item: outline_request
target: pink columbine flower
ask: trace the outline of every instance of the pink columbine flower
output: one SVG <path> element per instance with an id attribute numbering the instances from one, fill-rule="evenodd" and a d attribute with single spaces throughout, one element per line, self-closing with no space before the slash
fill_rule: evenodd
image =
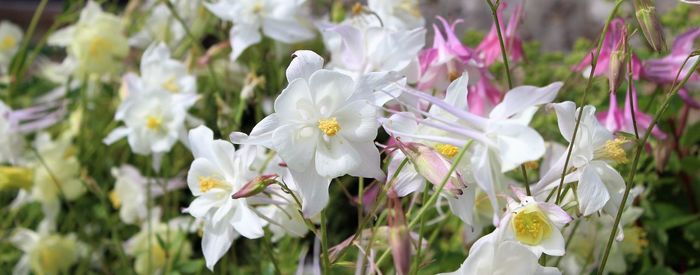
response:
<path id="1" fill-rule="evenodd" d="M 690 55 L 693 50 L 693 44 L 695 40 L 700 34 L 700 28 L 694 28 L 678 36 L 674 42 L 671 50 L 671 54 L 662 58 L 645 61 L 643 77 L 658 84 L 672 84 L 680 70 L 682 73 L 678 76 L 679 81 L 686 76 L 693 63 L 697 61 L 697 56 L 690 58 L 681 71 L 681 67 L 686 58 Z M 700 109 L 700 104 L 691 97 L 688 93 L 687 87 L 696 87 L 700 86 L 700 76 L 696 73 L 691 76 L 686 86 L 680 89 L 679 94 L 684 101 L 692 108 Z"/>
<path id="2" fill-rule="evenodd" d="M 521 59 L 523 55 L 522 40 L 516 32 L 523 12 L 523 5 L 518 5 L 516 6 L 507 25 L 505 23 L 502 12 L 506 8 L 506 4 L 504 3 L 497 9 L 497 16 L 499 20 L 504 41 L 508 56 L 510 60 L 517 61 Z M 476 55 L 481 61 L 484 66 L 489 66 L 502 56 L 496 25 L 493 24 L 490 31 L 481 43 L 476 48 Z"/>
<path id="3" fill-rule="evenodd" d="M 609 74 L 611 54 L 617 49 L 624 40 L 624 35 L 627 31 L 624 21 L 619 18 L 611 20 L 608 31 L 605 35 L 596 67 L 593 76 L 605 76 Z M 588 77 L 591 67 L 592 57 L 595 53 L 597 49 L 593 49 L 590 53 L 586 55 L 582 61 L 577 65 L 573 67 L 573 71 L 583 71 L 585 77 Z M 633 53 L 632 56 L 632 63 L 633 79 L 638 80 L 642 72 L 643 67 L 639 58 Z"/>
<path id="4" fill-rule="evenodd" d="M 634 128 L 631 109 L 633 105 L 637 125 L 641 135 L 650 125 L 652 121 L 652 116 L 641 111 L 638 106 L 636 89 L 634 85 L 630 85 L 633 101 L 634 102 L 630 102 L 630 89 L 628 89 L 625 98 L 625 102 L 624 109 L 620 109 L 617 104 L 617 97 L 613 94 L 610 95 L 610 106 L 607 112 L 599 112 L 596 116 L 600 123 L 611 132 L 619 132 L 634 133 Z M 657 127 L 655 126 L 652 131 L 652 135 L 659 139 L 666 139 L 666 134 Z"/>

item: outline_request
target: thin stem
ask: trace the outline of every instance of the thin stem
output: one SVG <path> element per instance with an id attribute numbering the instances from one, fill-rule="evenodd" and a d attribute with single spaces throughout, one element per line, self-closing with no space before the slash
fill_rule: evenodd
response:
<path id="1" fill-rule="evenodd" d="M 418 240 L 417 244 L 415 257 L 413 269 L 411 273 L 413 274 L 417 274 L 419 266 L 420 266 L 420 258 L 422 247 L 421 245 L 423 232 L 424 228 L 425 218 L 421 216 L 420 221 L 418 235 Z M 429 189 L 429 185 L 426 184 L 422 196 L 422 202 L 426 202 L 428 196 L 427 196 Z"/>
<path id="2" fill-rule="evenodd" d="M 363 207 L 364 187 L 364 179 L 365 178 L 362 177 L 358 178 L 358 191 L 357 208 L 358 222 L 361 221 L 363 217 Z M 358 230 L 360 224 L 358 223 Z"/>
<path id="3" fill-rule="evenodd" d="M 628 68 L 628 77 L 628 99 L 630 103 L 630 114 L 632 118 L 632 122 L 636 139 L 639 140 L 639 135 L 636 117 L 636 113 L 634 108 L 636 102 L 633 96 L 633 87 L 634 83 L 633 76 L 632 57 L 633 59 L 631 48 L 630 50 L 629 42 L 625 42 L 627 54 Z M 625 37 L 624 39 L 629 40 L 629 37 Z"/>
<path id="4" fill-rule="evenodd" d="M 279 275 L 283 274 L 282 273 L 279 268 L 278 263 L 274 255 L 273 247 L 270 239 L 269 234 L 265 234 L 265 235 L 262 240 L 264 244 L 266 249 L 264 249 L 268 252 L 268 256 L 273 265 L 275 272 L 275 274 Z"/>
<path id="5" fill-rule="evenodd" d="M 580 225 L 581 219 L 578 219 L 574 225 L 574 226 L 568 236 L 565 243 L 565 251 L 567 250 L 575 233 Z M 559 264 L 563 256 L 562 257 L 558 257 L 555 263 L 554 262 L 554 267 L 558 267 Z"/>
<path id="6" fill-rule="evenodd" d="M 626 183 L 625 191 L 617 212 L 616 216 L 600 266 L 598 270 L 598 274 L 603 275 L 605 267 L 614 240 L 617 233 L 618 226 L 631 189 L 634 184 L 634 179 L 641 154 L 648 139 L 661 116 L 669 106 L 672 96 L 676 94 L 680 88 L 684 86 L 695 71 L 700 63 L 700 60 L 696 61 L 681 82 L 675 85 L 681 73 L 682 69 L 690 58 L 699 54 L 696 50 L 687 57 L 680 68 L 671 88 L 667 94 L 660 108 L 655 115 L 651 123 L 647 129 L 642 140 L 638 140 L 635 156 Z"/>
<path id="7" fill-rule="evenodd" d="M 623 0 L 617 0 L 613 9 L 610 14 L 598 39 L 596 52 L 591 59 L 591 70 L 589 74 L 587 84 L 580 102 L 575 126 L 568 149 L 559 184 L 557 188 L 556 204 L 560 203 L 562 198 L 561 195 L 562 186 L 566 175 L 569 162 L 570 161 L 573 148 L 579 128 L 582 117 L 583 107 L 586 101 L 588 93 L 592 86 L 593 77 L 601 50 L 605 35 L 609 27 L 610 23 L 616 14 Z"/>
<path id="8" fill-rule="evenodd" d="M 38 5 L 33 15 L 26 33 L 26 35 L 23 40 L 21 47 L 13 61 L 10 69 L 11 75 L 15 78 L 11 82 L 10 88 L 8 90 L 8 104 L 10 104 L 12 90 L 16 89 L 16 85 L 20 80 L 18 77 L 18 72 L 21 71 L 24 66 L 25 59 L 27 52 L 28 47 L 39 20 L 49 0 L 42 0 Z"/>
<path id="9" fill-rule="evenodd" d="M 326 215 L 326 210 L 321 211 L 321 242 L 322 250 L 323 258 L 322 256 L 323 266 L 323 274 L 327 274 L 326 275 L 330 274 L 330 269 L 331 265 L 328 250 L 328 243 L 327 232 L 326 228 L 327 228 L 326 222 L 327 224 Z"/>
<path id="10" fill-rule="evenodd" d="M 499 21 L 497 10 L 501 2 L 497 0 L 495 4 L 490 1 L 492 0 L 486 0 L 491 10 L 494 21 L 496 28 L 500 46 L 502 58 L 504 63 L 505 70 L 508 83 L 509 89 L 513 89 L 513 85 L 508 58 L 507 57 L 507 49 L 506 49 L 501 29 L 500 20 Z M 527 195 L 530 196 L 531 194 L 530 185 L 525 165 L 521 164 L 520 168 L 524 179 L 525 187 Z"/>

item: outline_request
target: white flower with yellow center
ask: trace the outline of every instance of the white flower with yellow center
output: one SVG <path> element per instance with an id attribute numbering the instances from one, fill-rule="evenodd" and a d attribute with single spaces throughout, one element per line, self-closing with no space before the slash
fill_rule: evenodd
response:
<path id="1" fill-rule="evenodd" d="M 244 147 L 237 151 L 232 144 L 226 141 L 213 139 L 213 132 L 204 126 L 200 126 L 190 131 L 189 138 L 191 149 L 195 158 L 191 165 L 187 178 L 188 185 L 192 194 L 196 197 L 185 211 L 198 219 L 204 220 L 204 231 L 202 241 L 202 249 L 206 262 L 207 267 L 211 270 L 217 261 L 226 253 L 233 241 L 239 234 L 247 238 L 258 238 L 264 236 L 263 227 L 267 224 L 262 218 L 258 217 L 248 202 L 248 198 L 233 199 L 232 195 L 238 191 L 249 181 L 258 175 L 257 170 L 252 169 L 251 165 L 255 159 L 255 154 L 253 146 Z"/>
<path id="2" fill-rule="evenodd" d="M 48 133 L 39 133 L 34 141 L 34 145 L 41 159 L 34 160 L 34 184 L 31 192 L 34 199 L 40 201 L 46 205 L 58 205 L 60 198 L 71 201 L 76 199 L 83 195 L 87 190 L 81 181 L 80 176 L 80 164 L 75 154 L 75 150 L 71 143 L 71 138 L 64 135 L 54 140 L 51 137 Z"/>
<path id="3" fill-rule="evenodd" d="M 23 36 L 22 30 L 16 25 L 8 21 L 3 20 L 0 24 L 0 74 L 6 74 L 9 68 L 8 67 L 12 59 L 16 53 L 18 49 Z"/>
<path id="4" fill-rule="evenodd" d="M 126 37 L 122 20 L 118 16 L 103 12 L 99 5 L 93 1 L 89 1 L 86 6 L 81 12 L 79 20 L 76 24 L 58 30 L 49 37 L 48 42 L 49 45 L 66 47 L 68 55 L 67 59 L 71 59 L 74 61 L 64 61 L 64 63 L 74 63 L 74 75 L 80 78 L 84 77 L 89 74 L 96 74 L 101 75 L 105 74 L 116 73 L 121 67 L 121 59 L 127 56 L 129 49 L 128 41 Z"/>
<path id="5" fill-rule="evenodd" d="M 312 39 L 315 35 L 303 22 L 303 5 L 306 0 L 221 0 L 205 5 L 211 12 L 221 19 L 234 22 L 230 34 L 232 51 L 230 56 L 232 61 L 236 60 L 244 50 L 252 45 L 259 43 L 262 39 L 261 30 L 264 35 L 277 41 L 290 44 Z"/>
<path id="6" fill-rule="evenodd" d="M 175 263 L 185 261 L 192 255 L 192 248 L 186 235 L 191 231 L 192 217 L 177 217 L 172 219 L 166 223 L 159 221 L 160 217 L 154 217 L 149 227 L 146 223 L 142 224 L 140 231 L 124 243 L 124 249 L 126 254 L 135 258 L 134 265 L 134 269 L 137 274 L 161 274 L 164 267 L 168 266 L 172 267 Z M 154 215 L 159 216 L 159 212 Z M 161 246 L 161 241 L 165 246 Z"/>
<path id="7" fill-rule="evenodd" d="M 159 43 L 150 45 L 144 52 L 141 61 L 140 68 L 141 76 L 139 77 L 133 74 L 129 74 L 125 77 L 128 93 L 137 93 L 161 91 L 165 91 L 175 95 L 194 96 L 196 93 L 196 78 L 188 72 L 187 66 L 178 60 L 171 58 L 170 49 L 163 43 Z"/>
<path id="8" fill-rule="evenodd" d="M 54 233 L 47 232 L 41 229 L 37 232 L 22 228 L 18 228 L 9 239 L 10 242 L 24 253 L 12 271 L 12 275 L 43 274 L 57 274 L 68 273 L 71 266 L 76 263 L 80 255 L 80 245 L 74 235 L 61 235 Z"/>
<path id="9" fill-rule="evenodd" d="M 623 147 L 626 141 L 620 138 L 615 138 L 612 133 L 600 124 L 595 116 L 595 107 L 588 105 L 583 108 L 581 121 L 573 147 L 566 177 L 564 179 L 564 183 L 578 182 L 576 193 L 580 210 L 585 217 L 602 209 L 610 214 L 615 215 L 622 199 L 625 187 L 624 180 L 618 171 L 613 168 L 611 164 L 627 162 L 626 152 Z M 552 104 L 557 114 L 560 132 L 565 139 L 570 142 L 573 135 L 576 119 L 579 111 L 573 102 Z M 562 154 L 560 158 L 556 161 L 533 188 L 534 194 L 544 194 L 555 188 L 558 188 L 565 162 L 566 154 Z"/>
<path id="10" fill-rule="evenodd" d="M 287 70 L 287 77 L 289 84 L 275 101 L 274 106 L 275 112 L 258 123 L 248 136 L 242 133 L 232 133 L 231 138 L 235 143 L 258 144 L 276 151 L 289 167 L 303 200 L 303 212 L 308 217 L 313 216 L 324 208 L 328 200 L 328 188 L 331 179 L 347 174 L 360 177 L 370 177 L 380 179 L 384 177 L 380 168 L 379 153 L 374 144 L 378 126 L 377 109 L 372 102 L 372 90 L 364 90 L 366 86 L 341 73 L 322 69 L 323 59 L 315 53 L 308 51 L 299 51 Z"/>
<path id="11" fill-rule="evenodd" d="M 538 264 L 538 256 L 534 254 L 525 246 L 516 241 L 502 240 L 498 238 L 498 232 L 495 231 L 482 237 L 475 242 L 470 249 L 468 256 L 459 269 L 453 272 L 442 274 L 461 275 L 471 275 L 475 274 L 484 275 L 529 274 L 536 275 L 551 275 L 562 274 L 556 267 L 545 267 Z"/>
<path id="12" fill-rule="evenodd" d="M 514 193 L 518 198 L 520 202 L 516 202 L 508 197 L 508 209 L 499 225 L 498 229 L 501 233 L 500 237 L 504 240 L 514 240 L 524 245 L 534 253 L 538 257 L 543 253 L 553 256 L 562 256 L 565 252 L 565 241 L 561 231 L 564 226 L 573 219 L 556 204 L 543 202 L 537 202 L 534 197 L 527 196 L 517 189 L 513 188 Z"/>

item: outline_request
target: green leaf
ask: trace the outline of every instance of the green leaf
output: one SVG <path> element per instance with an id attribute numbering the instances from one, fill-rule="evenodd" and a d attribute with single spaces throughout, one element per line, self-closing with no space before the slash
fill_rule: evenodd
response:
<path id="1" fill-rule="evenodd" d="M 692 125 L 686 129 L 682 137 L 681 138 L 680 143 L 683 147 L 687 147 L 691 146 L 700 142 L 700 122 L 699 122 Z"/>

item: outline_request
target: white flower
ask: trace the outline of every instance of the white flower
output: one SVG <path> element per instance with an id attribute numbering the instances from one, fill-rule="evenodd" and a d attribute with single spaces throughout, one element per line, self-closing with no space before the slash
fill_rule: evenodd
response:
<path id="1" fill-rule="evenodd" d="M 128 53 L 129 49 L 127 38 L 124 34 L 124 27 L 120 18 L 114 15 L 103 12 L 99 5 L 93 1 L 89 1 L 86 6 L 81 12 L 79 21 L 75 24 L 56 31 L 48 38 L 48 45 L 66 47 L 68 56 L 64 63 L 73 64 L 75 68 L 74 75 L 81 78 L 89 74 L 104 74 L 115 73 L 121 66 L 121 59 L 125 57 Z"/>
<path id="2" fill-rule="evenodd" d="M 58 200 L 61 196 L 65 199 L 71 201 L 76 199 L 81 196 L 87 191 L 80 178 L 80 163 L 75 155 L 75 151 L 72 146 L 70 137 L 62 136 L 54 141 L 48 133 L 39 133 L 34 142 L 34 146 L 42 160 L 34 160 L 34 183 L 31 194 L 33 198 L 45 204 L 54 204 L 58 205 Z"/>
<path id="3" fill-rule="evenodd" d="M 166 4 L 159 1 L 149 0 L 143 6 L 146 11 L 151 10 L 146 19 L 141 30 L 128 39 L 131 45 L 143 48 L 154 42 L 164 42 L 171 46 L 177 46 L 182 42 L 186 35 L 185 29 L 180 22 L 178 22 Z M 186 24 L 192 24 L 197 17 L 200 10 L 200 0 L 170 0 L 178 14 Z M 190 30 L 193 27 L 189 26 Z"/>
<path id="4" fill-rule="evenodd" d="M 419 8 L 419 4 L 417 0 L 368 0 L 368 8 L 380 17 L 384 26 L 388 28 L 403 31 L 417 28 L 424 27 L 425 21 Z M 368 16 L 375 16 L 373 15 L 365 15 Z"/>
<path id="5" fill-rule="evenodd" d="M 156 213 L 150 226 L 146 223 L 142 224 L 140 231 L 125 242 L 124 247 L 125 253 L 130 256 L 135 257 L 134 268 L 137 274 L 160 274 L 165 266 L 172 266 L 176 263 L 185 261 L 192 255 L 192 249 L 186 234 L 191 231 L 192 218 L 188 217 L 179 217 L 171 219 L 167 224 L 160 221 L 159 213 Z M 161 246 L 161 241 L 165 243 L 168 248 Z M 149 249 L 149 241 L 150 243 L 150 252 Z"/>
<path id="6" fill-rule="evenodd" d="M 212 131 L 204 126 L 200 126 L 190 131 L 189 138 L 191 149 L 195 158 L 188 173 L 187 181 L 191 192 L 196 197 L 185 211 L 197 218 L 205 221 L 202 249 L 205 257 L 207 267 L 211 270 L 215 264 L 227 251 L 238 234 L 248 238 L 258 238 L 263 236 L 263 226 L 267 223 L 253 212 L 247 198 L 233 199 L 231 196 L 242 188 L 244 184 L 258 175 L 257 171 L 251 169 L 251 165 L 255 158 L 254 148 L 250 147 L 236 151 L 231 143 L 221 140 L 214 140 Z"/>
<path id="7" fill-rule="evenodd" d="M 588 105 L 583 108 L 581 121 L 571 155 L 569 167 L 575 169 L 565 177 L 564 183 L 568 183 L 578 181 L 578 187 L 576 191 L 580 210 L 585 217 L 602 209 L 614 216 L 622 199 L 625 187 L 624 179 L 609 163 L 626 162 L 626 153 L 622 146 L 626 141 L 622 139 L 616 139 L 613 134 L 600 124 L 595 116 L 595 107 Z M 573 102 L 562 102 L 564 103 L 551 104 L 557 113 L 559 128 L 563 137 L 570 142 L 573 134 L 577 116 L 579 112 Z M 534 194 L 541 194 L 558 187 L 565 162 L 566 154 L 562 154 L 560 158 L 540 180 L 533 189 Z"/>
<path id="8" fill-rule="evenodd" d="M 20 159 L 24 143 L 22 136 L 16 129 L 16 125 L 10 118 L 12 110 L 0 100 L 0 130 L 3 134 L 0 135 L 0 163 L 17 163 Z"/>
<path id="9" fill-rule="evenodd" d="M 112 168 L 111 172 L 116 181 L 113 189 L 109 194 L 110 201 L 115 208 L 119 209 L 119 214 L 120 218 L 124 223 L 133 224 L 146 220 L 148 214 L 147 211 L 143 206 L 147 204 L 147 188 L 151 187 L 150 194 L 152 198 L 156 198 L 168 191 L 184 187 L 185 182 L 179 178 L 171 179 L 148 179 L 142 176 L 138 170 L 134 167 L 129 165 L 122 165 L 120 168 Z M 165 181 L 165 186 L 161 185 Z"/>
<path id="10" fill-rule="evenodd" d="M 150 46 L 145 52 L 142 63 L 142 78 L 132 74 L 125 75 L 127 95 L 115 114 L 115 120 L 123 121 L 126 126 L 116 128 L 102 141 L 106 144 L 111 144 L 126 136 L 133 152 L 138 154 L 154 156 L 154 166 L 158 167 L 159 156 L 169 151 L 179 138 L 187 145 L 185 123 L 187 116 L 187 110 L 199 99 L 194 90 L 196 86 L 194 77 L 188 74 L 184 65 L 177 61 L 169 58 L 169 52 L 164 44 Z"/>
<path id="11" fill-rule="evenodd" d="M 7 74 L 9 69 L 8 67 L 14 56 L 17 52 L 21 41 L 23 37 L 23 33 L 21 29 L 16 25 L 8 21 L 4 20 L 0 22 L 0 75 Z"/>
<path id="12" fill-rule="evenodd" d="M 73 234 L 65 236 L 54 233 L 44 232 L 47 230 L 41 230 L 37 232 L 22 228 L 18 228 L 8 240 L 24 253 L 12 271 L 12 275 L 26 275 L 31 273 L 38 274 L 59 274 L 69 272 L 70 267 L 76 263 L 80 255 L 80 248 L 75 236 Z"/>
<path id="13" fill-rule="evenodd" d="M 486 275 L 527 274 L 547 275 L 562 274 L 557 268 L 551 267 L 544 267 L 538 264 L 538 257 L 534 254 L 526 247 L 516 241 L 503 241 L 498 238 L 498 232 L 495 231 L 482 237 L 473 244 L 469 251 L 469 255 L 457 271 L 445 274 L 463 275 L 482 274 Z"/>
<path id="14" fill-rule="evenodd" d="M 303 199 L 303 212 L 309 218 L 322 210 L 328 202 L 328 186 L 331 179 L 347 174 L 360 177 L 384 178 L 380 168 L 379 153 L 373 142 L 377 134 L 377 109 L 372 103 L 372 91 L 362 90 L 365 86 L 344 74 L 322 69 L 323 58 L 310 51 L 299 51 L 287 70 L 287 77 L 289 84 L 275 101 L 274 106 L 275 112 L 258 123 L 247 137 L 244 133 L 232 133 L 231 138 L 235 143 L 258 144 L 276 151 L 289 167 Z"/>
<path id="15" fill-rule="evenodd" d="M 572 220 L 570 216 L 556 204 L 536 201 L 534 197 L 526 196 L 520 189 L 512 188 L 520 202 L 515 202 L 509 197 L 508 209 L 499 225 L 500 237 L 504 240 L 513 240 L 517 241 L 528 248 L 538 257 L 543 253 L 553 256 L 562 256 L 565 252 L 565 241 L 561 231 L 564 225 Z"/>
<path id="16" fill-rule="evenodd" d="M 205 3 L 205 6 L 214 14 L 221 19 L 233 22 L 233 26 L 230 32 L 230 37 L 232 49 L 230 58 L 234 62 L 245 49 L 254 44 L 258 43 L 262 40 L 261 31 L 264 35 L 280 42 L 289 44 L 311 39 L 315 36 L 310 29 L 306 28 L 302 22 L 302 6 L 306 0 L 221 0 L 211 4 Z"/>

